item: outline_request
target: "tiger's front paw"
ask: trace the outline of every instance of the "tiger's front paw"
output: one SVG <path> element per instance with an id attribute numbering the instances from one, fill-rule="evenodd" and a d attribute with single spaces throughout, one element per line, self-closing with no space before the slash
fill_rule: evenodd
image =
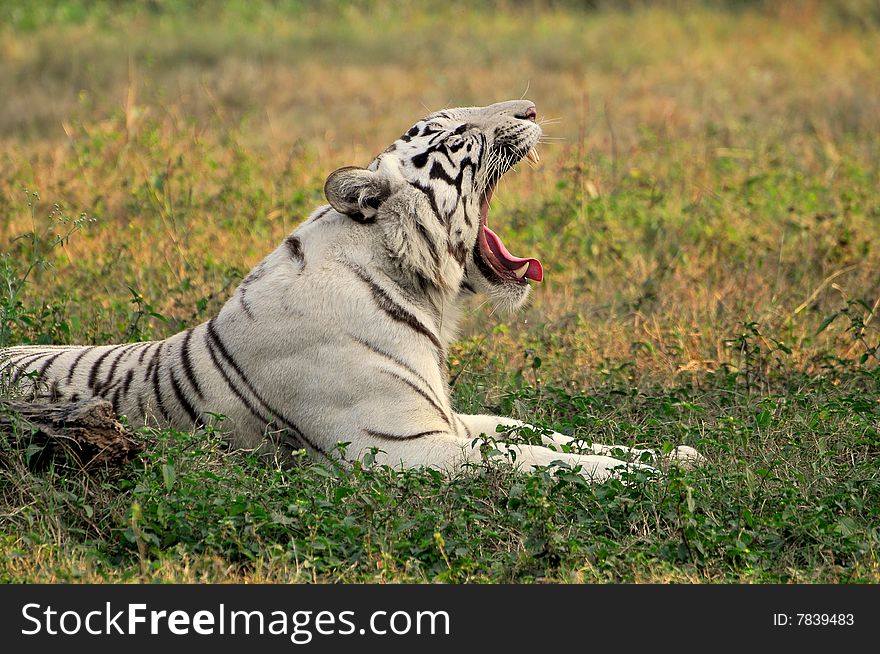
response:
<path id="1" fill-rule="evenodd" d="M 707 459 L 694 448 L 686 445 L 681 445 L 674 448 L 672 452 L 667 456 L 667 460 L 686 469 L 692 469 L 707 462 Z"/>

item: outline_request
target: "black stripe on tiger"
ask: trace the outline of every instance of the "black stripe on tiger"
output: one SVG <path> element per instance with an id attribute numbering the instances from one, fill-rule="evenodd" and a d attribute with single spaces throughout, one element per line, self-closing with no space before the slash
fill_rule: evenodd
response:
<path id="1" fill-rule="evenodd" d="M 377 439 L 389 441 L 412 440 L 438 434 L 444 434 L 448 432 L 442 430 L 436 430 L 426 431 L 408 435 L 397 435 L 380 432 L 365 428 L 363 431 L 368 435 Z"/>
<path id="2" fill-rule="evenodd" d="M 154 346 L 158 346 L 153 352 L 147 364 L 144 374 L 143 380 L 145 382 L 149 380 L 153 370 L 153 368 L 156 363 L 158 354 L 161 350 L 164 343 L 162 340 L 151 344 L 150 348 L 146 348 L 145 351 L 153 348 Z"/>
<path id="3" fill-rule="evenodd" d="M 241 287 L 246 287 L 262 278 L 265 275 L 266 263 L 267 262 L 263 261 L 253 268 L 241 282 Z"/>
<path id="4" fill-rule="evenodd" d="M 436 335 L 432 332 L 414 315 L 406 309 L 398 304 L 371 278 L 355 266 L 349 265 L 353 273 L 367 285 L 371 292 L 373 298 L 379 308 L 394 320 L 406 325 L 418 333 L 426 337 L 442 352 L 443 347 Z"/>
<path id="5" fill-rule="evenodd" d="M 162 393 L 161 382 L 159 376 L 161 352 L 165 344 L 164 341 L 159 343 L 159 347 L 151 362 L 156 362 L 152 369 L 153 370 L 152 379 L 153 391 L 156 398 L 159 410 L 166 422 L 171 422 L 170 415 L 167 410 Z"/>
<path id="6" fill-rule="evenodd" d="M 21 381 L 22 377 L 27 377 L 36 380 L 35 371 L 28 370 L 29 366 L 35 363 L 47 355 L 45 351 L 37 353 L 27 353 L 17 358 L 14 363 L 10 364 L 5 367 L 6 372 L 10 377 L 7 383 L 14 385 Z"/>
<path id="7" fill-rule="evenodd" d="M 124 379 L 122 386 L 123 397 L 127 397 L 132 382 L 134 377 L 135 371 L 132 367 L 127 372 Z"/>
<path id="8" fill-rule="evenodd" d="M 145 341 L 134 344 L 135 347 L 132 350 L 132 354 L 136 350 L 140 351 L 137 358 L 137 365 L 139 366 L 143 364 L 143 360 L 146 353 L 155 342 L 149 341 Z"/>
<path id="9" fill-rule="evenodd" d="M 332 206 L 327 205 L 322 211 L 318 213 L 308 221 L 309 223 L 318 221 L 328 214 L 332 210 Z"/>
<path id="10" fill-rule="evenodd" d="M 439 314 L 436 305 L 433 303 L 431 291 L 438 288 L 438 283 L 434 280 L 430 280 L 416 270 L 412 270 L 412 274 L 416 281 L 422 295 L 432 302 L 432 307 L 435 311 L 435 319 Z"/>
<path id="11" fill-rule="evenodd" d="M 14 386 L 22 377 L 28 373 L 27 367 L 31 364 L 46 356 L 45 351 L 37 354 L 26 355 L 17 359 L 12 365 L 14 368 L 9 383 Z"/>
<path id="12" fill-rule="evenodd" d="M 187 414 L 192 422 L 196 425 L 200 423 L 197 412 L 185 394 L 174 373 L 173 368 L 169 368 L 171 387 L 178 402 Z"/>
<path id="13" fill-rule="evenodd" d="M 416 222 L 416 227 L 419 233 L 426 245 L 429 251 L 435 267 L 438 271 L 437 275 L 439 278 L 440 259 L 436 244 L 425 226 L 419 221 Z"/>
<path id="14" fill-rule="evenodd" d="M 13 357 L 8 355 L 4 354 L 4 358 L 0 362 L 0 374 L 7 376 L 11 374 L 14 365 L 13 362 Z"/>
<path id="15" fill-rule="evenodd" d="M 210 338 L 206 337 L 206 345 L 210 358 L 223 377 L 231 391 L 259 422 L 266 425 L 272 422 L 271 420 L 259 412 L 245 395 L 240 390 L 231 379 L 226 371 L 220 363 Z"/>
<path id="16" fill-rule="evenodd" d="M 110 401 L 113 407 L 114 413 L 119 414 L 119 400 L 122 389 L 123 386 L 117 385 L 114 393 Z"/>
<path id="17" fill-rule="evenodd" d="M 113 361 L 104 381 L 95 386 L 95 394 L 101 394 L 105 391 L 109 391 L 115 379 L 115 374 L 120 361 L 123 357 L 127 357 L 138 344 L 128 344 L 117 356 Z"/>
<path id="18" fill-rule="evenodd" d="M 257 409 L 244 393 L 240 390 L 224 368 L 219 359 L 214 345 L 209 336 L 206 336 L 205 343 L 210 357 L 216 368 L 218 369 L 229 388 L 247 410 L 257 419 L 260 424 L 267 426 L 275 424 L 274 420 L 266 416 Z M 297 439 L 298 449 L 307 445 L 305 439 L 299 434 L 297 429 L 297 434 L 286 434 L 289 439 Z M 312 446 L 314 450 L 323 453 L 320 449 Z"/>
<path id="19" fill-rule="evenodd" d="M 285 238 L 284 243 L 292 259 L 293 259 L 299 262 L 301 270 L 305 268 L 305 259 L 300 238 L 291 234 Z"/>
<path id="20" fill-rule="evenodd" d="M 147 345 L 141 351 L 138 357 L 138 365 L 142 365 L 146 352 L 156 343 L 152 342 L 148 342 L 143 345 Z"/>
<path id="21" fill-rule="evenodd" d="M 139 393 L 137 396 L 137 403 L 138 409 L 140 413 L 141 418 L 146 424 L 147 418 L 147 413 L 143 403 L 143 398 Z"/>
<path id="22" fill-rule="evenodd" d="M 255 317 L 251 311 L 250 306 L 246 298 L 246 287 L 242 287 L 239 293 L 239 300 L 242 308 L 244 312 L 248 319 L 255 322 Z"/>
<path id="23" fill-rule="evenodd" d="M 222 341 L 214 326 L 214 318 L 207 323 L 206 341 L 216 367 L 220 370 L 227 382 L 240 399 L 244 397 L 242 393 L 236 389 L 213 353 L 212 347 L 216 349 L 226 362 L 236 373 L 255 399 L 270 416 L 286 427 L 294 432 L 297 437 L 301 439 L 303 443 L 324 456 L 328 456 L 326 451 L 308 439 L 297 426 L 266 402 L 253 386 L 229 352 Z M 267 424 L 274 421 L 266 421 Z"/>
<path id="24" fill-rule="evenodd" d="M 460 193 L 465 171 L 476 167 L 466 158 L 461 163 L 456 177 L 453 177 L 447 173 L 443 166 L 438 160 L 435 159 L 429 172 L 430 179 L 434 180 L 438 179 L 453 187 Z"/>
<path id="25" fill-rule="evenodd" d="M 407 385 L 431 404 L 440 415 L 448 426 L 450 423 L 449 419 L 444 410 L 423 390 L 405 378 L 391 371 L 385 370 L 380 370 L 385 374 Z"/>
<path id="26" fill-rule="evenodd" d="M 100 393 L 100 387 L 96 384 L 98 373 L 102 364 L 111 353 L 122 347 L 126 347 L 128 345 L 124 344 L 110 347 L 107 351 L 101 354 L 93 363 L 88 376 L 87 383 L 88 387 L 93 390 L 96 394 Z"/>
<path id="27" fill-rule="evenodd" d="M 275 439 L 276 443 L 291 450 L 290 454 L 300 451 L 305 449 L 304 443 L 287 429 L 275 434 Z"/>
<path id="28" fill-rule="evenodd" d="M 33 357 L 38 357 L 43 356 L 44 352 L 34 352 L 32 349 L 24 352 L 20 352 L 7 356 L 2 363 L 4 364 L 2 370 L 11 370 L 19 365 L 21 362 Z"/>
<path id="29" fill-rule="evenodd" d="M 214 362 L 230 386 L 243 401 L 244 396 L 239 390 L 235 388 L 223 368 L 218 362 L 211 348 L 215 347 L 221 356 L 235 372 L 255 399 L 270 416 L 276 419 L 292 430 L 307 444 L 320 453 L 325 454 L 322 449 L 314 445 L 304 437 L 298 427 L 289 421 L 285 417 L 275 410 L 263 399 L 250 382 L 236 361 L 234 360 L 214 327 L 214 318 L 207 323 L 207 333 L 206 340 Z M 264 418 L 266 425 L 275 421 L 268 420 Z"/>
<path id="30" fill-rule="evenodd" d="M 467 247 L 463 241 L 456 244 L 449 243 L 448 248 L 449 253 L 462 268 L 464 266 L 468 251 Z M 462 284 L 468 284 L 464 280 Z"/>
<path id="31" fill-rule="evenodd" d="M 425 194 L 433 211 L 439 222 L 446 225 L 448 217 L 441 213 L 437 204 L 434 189 L 430 186 L 423 185 L 417 181 L 410 182 L 413 187 Z"/>
<path id="32" fill-rule="evenodd" d="M 345 215 L 349 218 L 361 224 L 375 224 L 376 220 L 375 216 L 366 217 L 362 212 L 354 212 Z"/>
<path id="33" fill-rule="evenodd" d="M 51 367 L 54 362 L 62 355 L 68 352 L 70 350 L 63 350 L 58 352 L 57 352 L 48 358 L 43 364 L 38 371 L 38 376 L 40 380 L 42 380 Z"/>
<path id="34" fill-rule="evenodd" d="M 255 321 L 250 305 L 246 298 L 247 292 L 251 284 L 264 276 L 265 272 L 265 262 L 262 262 L 253 269 L 242 281 L 239 287 L 239 296 L 240 303 L 245 314 L 250 320 Z"/>
<path id="35" fill-rule="evenodd" d="M 204 396 L 195 375 L 190 354 L 190 343 L 194 328 L 190 328 L 186 333 L 183 344 L 181 348 L 181 359 L 185 376 L 192 387 L 199 400 L 204 401 Z"/>
<path id="36" fill-rule="evenodd" d="M 434 392 L 432 385 L 417 371 L 405 362 L 392 355 L 380 348 L 348 332 L 348 336 L 357 343 L 375 353 L 396 364 L 411 374 L 428 388 L 433 393 L 433 398 L 438 404 L 442 404 L 437 396 Z"/>
<path id="37" fill-rule="evenodd" d="M 418 303 L 416 297 L 420 297 L 423 302 L 428 302 L 432 310 L 431 315 L 438 324 L 442 323 L 442 310 L 437 307 L 432 296 L 431 291 L 439 287 L 439 272 L 434 279 L 429 279 L 423 275 L 417 270 L 412 270 L 411 274 L 419 288 L 421 295 L 413 295 L 411 288 L 404 287 L 400 282 L 389 277 L 384 280 L 387 284 L 389 288 L 393 289 L 404 301 L 414 304 Z M 439 264 L 437 267 L 439 271 Z"/>

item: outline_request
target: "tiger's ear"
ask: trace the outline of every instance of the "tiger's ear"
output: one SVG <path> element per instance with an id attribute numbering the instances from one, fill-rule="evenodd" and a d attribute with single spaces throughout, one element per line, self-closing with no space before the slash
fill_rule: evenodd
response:
<path id="1" fill-rule="evenodd" d="M 331 206 L 336 210 L 357 220 L 363 221 L 374 217 L 382 203 L 391 195 L 391 185 L 388 179 L 379 173 L 358 167 L 350 166 L 341 168 L 330 174 L 324 185 L 324 193 Z"/>

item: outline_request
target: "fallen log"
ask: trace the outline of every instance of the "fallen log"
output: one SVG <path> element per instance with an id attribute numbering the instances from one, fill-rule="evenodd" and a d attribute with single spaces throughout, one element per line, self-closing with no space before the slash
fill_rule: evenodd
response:
<path id="1" fill-rule="evenodd" d="M 44 468 L 50 461 L 87 470 L 105 467 L 119 467 L 144 449 L 134 436 L 117 418 L 110 402 L 99 398 L 90 398 L 73 402 L 39 403 L 0 399 L 0 435 L 9 445 L 0 448 L 0 460 L 10 457 L 10 449 L 26 452 L 29 468 Z"/>

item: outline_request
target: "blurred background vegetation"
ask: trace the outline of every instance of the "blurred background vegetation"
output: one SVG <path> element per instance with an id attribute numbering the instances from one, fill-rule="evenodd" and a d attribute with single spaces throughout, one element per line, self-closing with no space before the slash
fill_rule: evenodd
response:
<path id="1" fill-rule="evenodd" d="M 557 144 L 543 148 L 544 167 L 506 179 L 493 216 L 512 248 L 542 256 L 549 272 L 525 318 L 532 338 L 573 340 L 553 345 L 576 370 L 589 371 L 606 359 L 632 359 L 637 368 L 664 374 L 710 372 L 742 355 L 728 344 L 749 324 L 797 349 L 797 361 L 867 352 L 858 341 L 870 327 L 880 290 L 877 274 L 880 84 L 877 3 L 856 0 L 771 2 L 224 2 L 37 0 L 0 4 L 0 238 L 12 244 L 5 260 L 8 276 L 46 255 L 14 296 L 28 320 L 6 322 L 7 340 L 102 341 L 168 334 L 215 311 L 232 285 L 320 202 L 323 179 L 337 166 L 365 163 L 421 115 L 445 106 L 480 104 L 526 95 L 536 102 Z M 833 320 L 817 342 L 817 328 L 842 309 L 853 320 Z"/>

